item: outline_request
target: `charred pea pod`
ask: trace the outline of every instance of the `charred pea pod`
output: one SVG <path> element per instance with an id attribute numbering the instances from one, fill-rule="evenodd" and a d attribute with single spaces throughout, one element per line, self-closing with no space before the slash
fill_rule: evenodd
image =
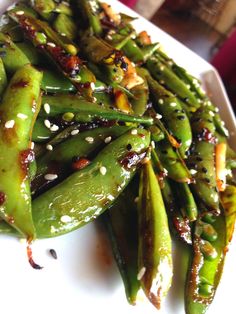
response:
<path id="1" fill-rule="evenodd" d="M 106 146 L 97 156 L 89 166 L 73 174 L 56 186 L 52 188 L 38 197 L 33 202 L 33 216 L 35 225 L 37 232 L 37 237 L 42 238 L 57 236 L 71 231 L 80 227 L 94 220 L 108 208 L 124 189 L 135 173 L 138 165 L 146 155 L 146 150 L 150 143 L 150 136 L 148 132 L 144 130 L 138 129 L 136 133 L 129 131 L 117 139 Z M 88 193 L 84 193 L 84 186 L 89 187 Z M 129 152 L 127 146 L 132 148 Z"/>
<path id="2" fill-rule="evenodd" d="M 13 42 L 10 38 L 9 36 L 5 35 L 2 33 L 0 33 L 0 55 L 1 53 L 3 63 L 6 70 L 9 74 L 14 74 L 18 69 L 27 64 L 31 62 L 29 60 L 27 57 Z"/>
<path id="3" fill-rule="evenodd" d="M 77 27 L 72 18 L 69 16 L 65 14 L 58 14 L 58 15 L 54 21 L 53 26 L 54 28 L 60 35 L 65 36 L 71 40 L 73 40 L 76 38 L 77 34 Z"/>
<path id="4" fill-rule="evenodd" d="M 117 88 L 113 88 L 114 104 L 115 108 L 116 108 L 125 113 L 127 113 L 132 114 L 133 112 L 131 105 L 127 96 L 121 89 Z"/>
<path id="5" fill-rule="evenodd" d="M 27 41 L 24 41 L 16 43 L 16 45 L 25 55 L 29 60 L 32 65 L 38 65 L 40 64 L 40 60 L 41 56 L 40 55 L 33 45 L 29 42 Z"/>
<path id="6" fill-rule="evenodd" d="M 76 92 L 76 88 L 75 87 L 71 82 L 71 81 L 64 76 L 63 75 L 63 74 L 58 71 L 46 70 L 44 68 L 44 73 L 43 77 L 42 84 L 41 88 L 46 92 L 51 93 L 61 93 Z"/>
<path id="7" fill-rule="evenodd" d="M 113 253 L 123 281 L 127 299 L 130 304 L 136 305 L 137 295 L 140 289 L 140 282 L 137 278 L 138 270 L 138 263 L 137 265 L 138 257 L 138 224 L 137 209 L 136 198 L 138 194 L 136 187 L 135 177 L 122 194 L 118 198 L 106 214 L 105 216 L 105 220 L 111 240 Z"/>
<path id="8" fill-rule="evenodd" d="M 2 60 L 0 56 L 0 97 L 1 97 L 3 93 L 7 86 L 7 78 L 4 65 Z"/>
<path id="9" fill-rule="evenodd" d="M 126 114 L 120 111 L 104 107 L 97 104 L 86 101 L 85 99 L 79 96 L 75 95 L 68 95 L 58 94 L 55 96 L 43 96 L 43 104 L 47 103 L 50 108 L 50 112 L 47 113 L 42 109 L 39 116 L 47 118 L 54 117 L 67 113 L 71 113 L 73 115 L 72 120 L 79 122 L 91 122 L 97 120 L 115 120 L 127 122 L 140 123 L 150 125 L 153 123 L 153 119 L 150 117 L 142 117 Z"/>
<path id="10" fill-rule="evenodd" d="M 190 90 L 183 81 L 164 64 L 155 58 L 151 58 L 147 60 L 147 67 L 150 72 L 153 76 L 156 79 L 181 99 L 185 101 L 191 107 L 199 108 L 200 107 L 200 103 L 199 103 L 197 98 L 196 97 Z"/>
<path id="11" fill-rule="evenodd" d="M 135 32 L 133 28 L 130 24 L 128 24 L 123 27 L 119 28 L 118 31 L 114 32 L 114 30 L 111 30 L 105 35 L 104 40 L 107 42 L 116 49 L 121 50 L 126 44 L 130 39 L 131 37 L 135 35 Z"/>
<path id="12" fill-rule="evenodd" d="M 167 90 L 156 81 L 152 78 L 148 72 L 144 70 L 146 74 L 146 79 L 147 79 L 150 90 L 151 97 L 154 101 L 154 105 L 157 109 L 158 112 L 162 114 L 170 132 L 172 133 L 180 144 L 179 150 L 182 156 L 185 156 L 185 153 L 189 148 L 192 142 L 192 134 L 190 124 L 187 116 L 185 112 L 182 108 L 178 100 L 172 93 Z"/>
<path id="13" fill-rule="evenodd" d="M 85 25 L 85 29 L 90 28 L 91 28 L 94 34 L 99 36 L 102 35 L 103 31 L 101 22 L 99 18 L 99 14 L 101 9 L 100 6 L 99 2 L 96 0 L 79 0 L 81 1 L 77 1 L 77 6 L 82 17 L 83 21 L 83 25 Z"/>
<path id="14" fill-rule="evenodd" d="M 44 142 L 48 141 L 53 135 L 53 134 L 48 127 L 45 126 L 44 119 L 40 118 L 38 118 L 35 122 L 32 134 L 32 141 L 37 143 Z"/>
<path id="15" fill-rule="evenodd" d="M 170 222 L 171 229 L 174 235 L 176 235 L 183 241 L 188 244 L 192 244 L 191 224 L 190 223 L 188 219 L 183 217 L 180 210 L 176 197 L 176 196 L 171 185 L 170 179 L 166 178 L 164 178 L 163 183 L 162 190 L 161 188 L 162 195 Z"/>
<path id="16" fill-rule="evenodd" d="M 105 82 L 109 83 L 113 82 L 120 83 L 124 77 L 124 70 L 126 70 L 127 65 L 125 61 L 121 52 L 115 49 L 106 42 L 99 38 L 92 36 L 87 35 L 82 37 L 81 44 L 81 48 L 85 55 L 88 60 L 98 66 L 102 72 L 103 77 L 104 76 Z"/>
<path id="17" fill-rule="evenodd" d="M 220 194 L 220 198 L 221 202 L 224 212 L 226 223 L 226 242 L 227 246 L 229 245 L 232 239 L 234 231 L 236 218 L 236 186 L 232 185 L 227 185 L 225 191 L 221 192 Z"/>
<path id="18" fill-rule="evenodd" d="M 149 161 L 143 165 L 141 173 L 139 192 L 138 209 L 139 231 L 138 258 L 138 265 L 139 269 L 138 278 L 140 280 L 141 286 L 148 299 L 158 310 L 171 285 L 172 275 L 171 237 L 169 232 L 168 221 L 159 185 L 150 161 Z"/>
<path id="19" fill-rule="evenodd" d="M 205 217 L 204 215 L 196 221 L 193 243 L 193 256 L 189 266 L 189 270 L 185 290 L 185 308 L 186 314 L 204 314 L 209 306 L 212 302 L 221 277 L 224 263 L 226 244 L 226 232 L 225 217 L 221 214 L 217 216 L 212 216 L 211 223 L 205 222 Z"/>
<path id="20" fill-rule="evenodd" d="M 63 14 L 68 16 L 72 16 L 73 15 L 72 8 L 70 6 L 70 2 L 66 1 L 61 1 L 63 2 L 56 3 L 56 8 L 55 6 L 54 12 Z"/>
<path id="21" fill-rule="evenodd" d="M 187 219 L 191 222 L 195 221 L 197 219 L 198 213 L 197 206 L 194 199 L 193 195 L 188 184 L 186 183 L 180 183 L 174 182 L 172 186 L 178 199 L 179 207 L 181 211 L 183 218 Z"/>
<path id="22" fill-rule="evenodd" d="M 92 88 L 91 84 L 95 82 L 96 80 L 92 72 L 90 72 L 81 59 L 77 55 L 77 48 L 72 44 L 65 42 L 65 38 L 59 35 L 49 27 L 49 25 L 45 22 L 40 21 L 33 18 L 24 14 L 18 15 L 20 14 L 9 12 L 10 17 L 14 19 L 18 23 L 25 34 L 32 43 L 42 52 L 49 56 L 58 67 L 63 73 L 82 94 L 91 99 L 92 97 Z"/>
<path id="23" fill-rule="evenodd" d="M 52 0 L 34 0 L 33 2 L 32 0 L 33 7 L 39 14 L 42 17 L 47 20 L 49 20 L 52 16 L 53 12 L 56 7 L 56 5 L 54 1 Z"/>
<path id="24" fill-rule="evenodd" d="M 164 139 L 165 137 L 165 136 L 161 129 L 156 125 L 153 125 L 148 128 L 151 133 L 151 137 L 154 142 L 158 142 Z"/>
<path id="25" fill-rule="evenodd" d="M 53 184 L 57 183 L 63 179 L 66 175 L 71 173 L 74 170 L 79 170 L 86 166 L 90 163 L 89 159 L 91 154 L 97 149 L 102 147 L 111 141 L 128 131 L 132 127 L 120 126 L 114 126 L 110 128 L 97 128 L 93 130 L 85 131 L 79 134 L 79 129 L 71 131 L 71 137 L 54 147 L 52 144 L 46 145 L 47 151 L 41 157 L 37 159 L 37 172 L 35 178 L 31 184 L 31 190 L 33 194 L 41 192 L 41 190 L 49 187 Z M 57 175 L 57 179 L 52 182 L 46 178 L 48 173 Z"/>
<path id="26" fill-rule="evenodd" d="M 30 148 L 31 142 L 31 134 L 36 117 L 40 108 L 40 102 L 38 101 L 40 93 L 40 85 L 42 77 L 42 73 L 29 65 L 25 65 L 15 73 L 4 95 L 1 106 L 1 113 L 0 135 L 1 147 L 4 152 L 0 159 L 1 176 L 0 187 L 1 197 L 0 214 L 3 219 L 15 228 L 29 240 L 32 240 L 35 236 L 35 230 L 32 218 L 31 209 L 31 203 L 29 175 L 28 170 L 29 164 L 34 158 L 33 152 Z"/>
<path id="27" fill-rule="evenodd" d="M 177 150 L 171 146 L 171 144 L 165 139 L 155 144 L 157 145 L 156 146 L 156 152 L 160 159 L 163 166 L 166 170 L 168 174 L 169 177 L 175 181 L 180 182 L 182 182 L 191 183 L 192 179 L 192 176 L 189 171 L 184 161 L 180 156 Z"/>
<path id="28" fill-rule="evenodd" d="M 122 49 L 127 57 L 134 62 L 146 62 L 155 52 L 158 48 L 160 43 L 150 44 L 143 47 L 139 47 L 135 41 L 136 40 L 129 39 L 126 44 L 122 47 Z"/>
<path id="29" fill-rule="evenodd" d="M 218 212 L 219 210 L 219 196 L 216 187 L 215 157 L 215 145 L 212 143 L 204 141 L 196 141 L 191 149 L 191 153 L 188 159 L 188 166 L 196 182 L 192 186 L 192 190 L 197 197 L 202 200 L 207 207 Z"/>
<path id="30" fill-rule="evenodd" d="M 137 68 L 136 70 L 138 75 L 143 79 L 143 83 L 139 84 L 140 85 L 135 86 L 130 90 L 133 95 L 133 97 L 130 97 L 130 101 L 132 105 L 132 108 L 135 114 L 138 115 L 142 116 L 146 112 L 148 104 L 149 94 L 149 90 L 146 78 L 141 68 Z"/>

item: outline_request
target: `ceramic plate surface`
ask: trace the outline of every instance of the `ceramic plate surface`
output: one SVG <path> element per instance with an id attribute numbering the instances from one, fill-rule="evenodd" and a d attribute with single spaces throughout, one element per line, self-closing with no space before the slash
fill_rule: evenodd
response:
<path id="1" fill-rule="evenodd" d="M 101 223 L 97 222 L 88 225 L 67 235 L 52 239 L 36 241 L 33 246 L 34 258 L 44 268 L 40 270 L 33 270 L 27 262 L 26 253 L 26 243 L 4 235 L 0 235 L 0 294 L 1 298 L 0 307 L 0 313 L 5 314 L 22 313 L 26 314 L 59 313 L 77 314 L 81 313 L 124 314 L 153 314 L 158 312 L 153 306 L 141 300 L 135 307 L 129 305 L 126 300 L 122 283 L 117 269 L 112 257 L 110 246 Z M 138 30 L 147 30 L 154 41 L 159 41 L 169 55 L 193 74 L 201 78 L 212 99 L 219 109 L 232 135 L 231 144 L 236 150 L 236 123 L 234 115 L 220 78 L 214 68 L 204 60 L 151 23 L 140 17 L 134 24 Z M 236 281 L 236 243 L 235 238 L 227 256 L 224 273 L 213 303 L 209 309 L 207 314 L 235 314 L 236 302 L 234 285 Z M 184 275 L 186 267 L 186 261 L 180 256 L 183 249 L 182 244 L 176 244 L 173 250 L 174 260 L 174 275 L 173 284 L 168 296 L 163 304 L 160 314 L 184 314 L 183 298 Z M 110 0 L 109 2 L 116 11 L 121 11 L 134 16 L 138 15 L 118 2 Z M 0 0 L 0 12 L 13 2 Z M 58 257 L 56 261 L 48 252 L 52 248 L 56 250 Z"/>

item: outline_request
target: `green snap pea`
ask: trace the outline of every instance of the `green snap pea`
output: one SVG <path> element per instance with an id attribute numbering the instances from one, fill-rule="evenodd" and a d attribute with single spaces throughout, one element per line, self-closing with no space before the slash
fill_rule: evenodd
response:
<path id="1" fill-rule="evenodd" d="M 55 70 L 54 71 L 50 70 L 45 70 L 44 68 L 44 73 L 42 83 L 42 89 L 47 92 L 52 93 L 58 93 L 56 92 L 62 93 L 71 92 L 75 92 L 76 90 L 75 86 L 70 82 L 70 80 L 63 76 L 59 71 Z"/>
<path id="2" fill-rule="evenodd" d="M 52 0 L 35 0 L 31 3 L 33 3 L 33 7 L 40 15 L 42 17 L 47 20 L 51 18 L 53 12 L 56 6 L 55 2 Z"/>
<path id="3" fill-rule="evenodd" d="M 138 129 L 136 134 L 132 135 L 135 132 L 129 131 L 105 147 L 97 156 L 89 166 L 73 174 L 56 186 L 52 188 L 38 197 L 33 202 L 33 217 L 38 238 L 57 236 L 66 233 L 83 226 L 97 217 L 108 208 L 110 207 L 114 200 L 118 197 L 135 173 L 136 165 L 141 158 L 145 156 L 144 150 L 147 149 L 150 142 L 150 136 L 148 132 L 144 130 Z M 127 151 L 127 145 L 131 145 L 133 151 Z M 88 193 L 84 193 L 84 187 L 89 187 Z"/>
<path id="4" fill-rule="evenodd" d="M 53 134 L 50 130 L 50 129 L 45 126 L 44 119 L 38 118 L 35 123 L 34 126 L 32 134 L 32 141 L 38 143 L 45 142 L 49 140 L 53 135 Z"/>
<path id="5" fill-rule="evenodd" d="M 77 33 L 77 29 L 76 25 L 72 19 L 72 18 L 65 14 L 59 14 L 56 18 L 53 24 L 54 28 L 57 32 L 63 36 L 65 36 L 71 40 L 74 40 L 76 37 Z"/>
<path id="6" fill-rule="evenodd" d="M 4 154 L 1 155 L 0 162 L 1 173 L 0 178 L 0 186 L 1 198 L 0 213 L 1 217 L 15 228 L 29 240 L 32 240 L 35 236 L 35 231 L 31 213 L 30 188 L 28 174 L 28 165 L 33 159 L 33 155 L 30 149 L 31 134 L 34 122 L 39 110 L 40 104 L 38 100 L 40 93 L 40 86 L 42 77 L 42 73 L 29 65 L 25 65 L 15 73 L 4 95 L 1 105 L 0 144 Z"/>
<path id="7" fill-rule="evenodd" d="M 141 286 L 145 294 L 152 304 L 159 309 L 164 297 L 165 297 L 170 287 L 172 279 L 172 270 L 171 241 L 168 224 L 168 221 L 159 185 L 150 161 L 143 165 L 141 172 L 138 207 L 139 233 L 138 258 L 138 265 L 139 269 L 138 278 L 140 280 Z"/>
<path id="8" fill-rule="evenodd" d="M 0 97 L 1 97 L 3 93 L 7 86 L 7 78 L 4 65 L 2 60 L 0 57 Z"/>
<path id="9" fill-rule="evenodd" d="M 30 42 L 26 41 L 22 42 L 20 42 L 16 43 L 16 45 L 25 55 L 29 60 L 32 65 L 39 65 L 40 61 L 40 56 L 36 49 L 34 47 Z"/>

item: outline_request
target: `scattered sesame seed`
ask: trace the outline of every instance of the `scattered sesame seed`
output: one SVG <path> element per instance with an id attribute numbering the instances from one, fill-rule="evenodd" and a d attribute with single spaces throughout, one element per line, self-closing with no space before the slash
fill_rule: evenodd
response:
<path id="1" fill-rule="evenodd" d="M 160 71 L 164 71 L 164 66 L 160 66 Z"/>
<path id="2" fill-rule="evenodd" d="M 15 124 L 15 121 L 14 120 L 10 120 L 5 123 L 5 128 L 13 128 Z"/>
<path id="3" fill-rule="evenodd" d="M 106 167 L 102 166 L 101 168 L 100 166 L 100 173 L 103 175 L 105 175 L 107 171 Z"/>
<path id="4" fill-rule="evenodd" d="M 90 86 L 92 90 L 95 90 L 95 85 L 93 81 L 91 84 L 90 82 Z"/>
<path id="5" fill-rule="evenodd" d="M 47 174 L 44 176 L 45 180 L 50 181 L 52 181 L 58 178 L 58 175 L 56 174 Z"/>
<path id="6" fill-rule="evenodd" d="M 160 104 L 164 104 L 164 100 L 163 99 L 159 99 L 158 102 Z"/>
<path id="7" fill-rule="evenodd" d="M 209 113 L 213 118 L 215 115 L 213 111 L 209 111 Z"/>
<path id="8" fill-rule="evenodd" d="M 48 128 L 50 129 L 51 125 L 50 121 L 46 119 L 44 121 L 44 125 Z"/>
<path id="9" fill-rule="evenodd" d="M 65 33 L 60 33 L 60 35 L 64 37 L 67 36 Z"/>
<path id="10" fill-rule="evenodd" d="M 22 15 L 26 12 L 22 11 L 17 11 L 16 14 L 18 15 Z"/>
<path id="11" fill-rule="evenodd" d="M 139 199 L 138 195 L 134 200 L 135 203 L 138 203 Z"/>
<path id="12" fill-rule="evenodd" d="M 28 117 L 28 116 L 22 113 L 18 113 L 17 116 L 19 118 L 23 120 L 27 119 Z"/>
<path id="13" fill-rule="evenodd" d="M 113 201 L 114 200 L 114 196 L 110 194 L 107 196 L 107 198 L 108 200 Z"/>
<path id="14" fill-rule="evenodd" d="M 176 107 L 177 105 L 177 104 L 173 102 L 171 103 L 170 104 L 171 107 Z"/>
<path id="15" fill-rule="evenodd" d="M 47 150 L 52 151 L 53 150 L 53 146 L 49 144 L 47 144 L 46 147 Z"/>
<path id="16" fill-rule="evenodd" d="M 59 127 L 57 125 L 53 124 L 50 128 L 51 131 L 54 132 L 58 131 L 59 129 Z"/>
<path id="17" fill-rule="evenodd" d="M 186 86 L 189 90 L 191 87 L 188 83 Z"/>
<path id="18" fill-rule="evenodd" d="M 154 150 L 155 147 L 155 142 L 153 141 L 151 141 L 151 145 Z"/>
<path id="19" fill-rule="evenodd" d="M 87 137 L 86 136 L 85 141 L 87 141 L 87 142 L 92 144 L 94 142 L 94 138 L 92 137 Z"/>
<path id="20" fill-rule="evenodd" d="M 64 216 L 61 216 L 60 220 L 62 221 L 60 222 L 67 223 L 68 223 L 72 221 L 72 218 L 71 217 L 67 215 L 62 215 Z"/>
<path id="21" fill-rule="evenodd" d="M 144 275 L 146 271 L 146 267 L 142 267 L 138 273 L 137 276 L 137 280 L 141 280 Z"/>
<path id="22" fill-rule="evenodd" d="M 215 112 L 219 112 L 219 108 L 215 108 Z"/>
<path id="23" fill-rule="evenodd" d="M 54 48 L 55 47 L 57 46 L 53 43 L 51 42 L 48 42 L 47 45 Z"/>
<path id="24" fill-rule="evenodd" d="M 30 147 L 33 151 L 35 145 L 34 141 L 33 143 L 32 141 Z"/>
<path id="25" fill-rule="evenodd" d="M 131 134 L 133 135 L 137 135 L 138 131 L 137 133 L 137 129 L 133 129 L 132 131 L 131 129 Z"/>
<path id="26" fill-rule="evenodd" d="M 104 141 L 106 144 L 110 143 L 112 139 L 112 137 L 110 136 L 108 137 L 106 137 Z"/>
<path id="27" fill-rule="evenodd" d="M 44 104 L 44 109 L 47 114 L 51 113 L 50 112 L 50 105 L 47 103 Z"/>
<path id="28" fill-rule="evenodd" d="M 190 173 L 193 175 L 197 173 L 198 172 L 194 169 L 190 169 Z"/>
<path id="29" fill-rule="evenodd" d="M 168 171 L 165 167 L 164 169 L 164 174 L 167 175 L 168 175 Z"/>
<path id="30" fill-rule="evenodd" d="M 156 114 L 156 118 L 160 120 L 161 118 L 162 120 L 162 115 L 160 114 Z"/>
<path id="31" fill-rule="evenodd" d="M 80 130 L 76 129 L 71 131 L 71 135 L 74 136 L 78 134 L 80 132 L 78 131 Z"/>
<path id="32" fill-rule="evenodd" d="M 165 84 L 165 81 L 164 80 L 160 80 L 160 84 L 163 84 L 161 85 Z"/>

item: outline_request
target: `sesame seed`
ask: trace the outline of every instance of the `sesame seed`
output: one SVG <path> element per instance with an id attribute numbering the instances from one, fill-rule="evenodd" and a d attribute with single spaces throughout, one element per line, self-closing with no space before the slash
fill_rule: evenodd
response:
<path id="1" fill-rule="evenodd" d="M 110 143 L 112 139 L 112 137 L 110 136 L 108 137 L 106 137 L 104 141 L 106 144 Z"/>
<path id="2" fill-rule="evenodd" d="M 64 216 L 61 216 L 60 220 L 62 221 L 60 222 L 67 223 L 68 223 L 72 221 L 72 218 L 71 217 L 67 215 L 62 215 Z"/>
<path id="3" fill-rule="evenodd" d="M 92 144 L 94 142 L 94 138 L 92 137 L 87 137 L 86 136 L 85 141 L 87 141 L 87 142 Z"/>
<path id="4" fill-rule="evenodd" d="M 197 173 L 198 172 L 194 169 L 190 169 L 190 173 L 193 175 Z"/>
<path id="5" fill-rule="evenodd" d="M 55 47 L 57 46 L 53 43 L 51 42 L 48 42 L 47 45 L 54 48 Z"/>
<path id="6" fill-rule="evenodd" d="M 162 115 L 160 114 L 156 114 L 156 118 L 158 119 L 162 119 Z"/>
<path id="7" fill-rule="evenodd" d="M 10 120 L 5 123 L 5 128 L 13 128 L 15 124 L 15 121 L 14 120 Z"/>
<path id="8" fill-rule="evenodd" d="M 30 147 L 33 151 L 35 145 L 34 141 L 33 143 L 32 141 Z"/>
<path id="9" fill-rule="evenodd" d="M 19 118 L 23 120 L 27 119 L 28 117 L 28 116 L 22 113 L 18 113 L 17 116 Z"/>
<path id="10" fill-rule="evenodd" d="M 26 12 L 22 11 L 17 11 L 16 14 L 18 15 L 22 15 Z"/>
<path id="11" fill-rule="evenodd" d="M 71 134 L 72 136 L 77 135 L 79 132 L 79 130 L 77 129 L 73 130 L 72 129 Z"/>
<path id="12" fill-rule="evenodd" d="M 153 141 L 151 141 L 151 145 L 154 150 L 155 147 L 155 142 Z"/>
<path id="13" fill-rule="evenodd" d="M 189 90 L 191 87 L 188 83 L 186 86 Z"/>
<path id="14" fill-rule="evenodd" d="M 160 66 L 160 71 L 164 71 L 164 66 Z"/>
<path id="15" fill-rule="evenodd" d="M 92 90 L 95 90 L 95 85 L 93 81 L 91 84 L 90 82 L 90 86 Z"/>
<path id="16" fill-rule="evenodd" d="M 141 280 L 144 275 L 146 271 L 146 267 L 142 267 L 138 273 L 137 276 L 137 280 Z"/>
<path id="17" fill-rule="evenodd" d="M 135 203 L 138 203 L 139 199 L 138 195 L 134 200 Z"/>
<path id="18" fill-rule="evenodd" d="M 107 171 L 106 167 L 102 166 L 100 169 L 100 173 L 103 175 L 105 175 Z"/>
<path id="19" fill-rule="evenodd" d="M 50 129 L 51 125 L 50 121 L 46 119 L 45 121 L 44 119 L 44 125 L 48 128 Z"/>
<path id="20" fill-rule="evenodd" d="M 132 135 L 137 135 L 138 131 L 137 133 L 137 129 L 133 129 L 131 132 Z"/>
<path id="21" fill-rule="evenodd" d="M 59 127 L 57 125 L 53 124 L 50 128 L 51 131 L 54 132 L 58 131 L 59 129 Z"/>
<path id="22" fill-rule="evenodd" d="M 219 112 L 219 108 L 215 108 L 215 112 Z"/>
<path id="23" fill-rule="evenodd" d="M 47 103 L 44 104 L 44 109 L 47 114 L 51 113 L 50 112 L 50 105 Z"/>
<path id="24" fill-rule="evenodd" d="M 160 80 L 160 84 L 163 84 L 161 85 L 165 84 L 165 81 L 164 80 Z"/>
<path id="25" fill-rule="evenodd" d="M 171 103 L 170 104 L 171 107 L 176 107 L 177 105 L 177 104 L 173 102 Z"/>
<path id="26" fill-rule="evenodd" d="M 164 100 L 163 99 L 159 99 L 158 102 L 160 104 L 164 104 Z"/>
<path id="27" fill-rule="evenodd" d="M 58 175 L 56 174 L 47 174 L 44 176 L 45 180 L 50 181 L 52 181 L 58 178 Z"/>
<path id="28" fill-rule="evenodd" d="M 209 111 L 209 113 L 213 118 L 215 115 L 213 111 Z"/>
<path id="29" fill-rule="evenodd" d="M 53 146 L 49 144 L 47 144 L 46 147 L 47 150 L 52 151 L 53 150 Z"/>
<path id="30" fill-rule="evenodd" d="M 107 196 L 107 198 L 108 200 L 113 201 L 114 200 L 114 196 L 110 194 Z"/>

